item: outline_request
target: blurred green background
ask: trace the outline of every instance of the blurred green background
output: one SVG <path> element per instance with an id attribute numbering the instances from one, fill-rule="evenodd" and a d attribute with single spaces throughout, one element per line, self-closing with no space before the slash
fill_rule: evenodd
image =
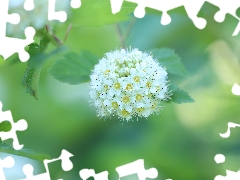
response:
<path id="1" fill-rule="evenodd" d="M 219 133 L 226 132 L 228 122 L 240 123 L 239 109 L 240 105 L 240 98 L 231 94 L 231 89 L 234 83 L 240 83 L 240 68 L 239 59 L 240 35 L 235 37 L 231 36 L 239 20 L 227 15 L 224 23 L 217 23 L 212 19 L 218 9 L 210 4 L 205 4 L 199 15 L 207 20 L 208 24 L 204 30 L 198 30 L 187 16 L 183 7 L 171 11 L 172 23 L 166 26 L 160 25 L 161 13 L 148 9 L 147 14 L 143 19 L 137 19 L 131 14 L 125 21 L 117 22 L 124 35 L 132 27 L 129 35 L 126 40 L 127 45 L 144 51 L 155 48 L 168 47 L 174 50 L 181 58 L 190 75 L 186 77 L 180 77 L 169 75 L 170 79 L 181 88 L 189 92 L 196 102 L 189 104 L 166 104 L 160 115 L 153 115 L 148 118 L 130 124 L 117 122 L 115 118 L 103 120 L 97 118 L 93 107 L 89 106 L 88 89 L 88 84 L 70 85 L 59 82 L 51 77 L 48 71 L 53 61 L 59 57 L 45 64 L 42 70 L 39 85 L 39 92 L 40 100 L 36 100 L 25 92 L 25 88 L 21 87 L 21 80 L 27 65 L 21 62 L 13 63 L 15 56 L 6 61 L 0 58 L 0 100 L 3 104 L 3 110 L 11 110 L 15 121 L 26 118 L 29 127 L 26 131 L 17 133 L 20 142 L 28 148 L 40 153 L 47 154 L 54 158 L 59 157 L 62 149 L 66 149 L 75 156 L 71 159 L 74 164 L 74 168 L 68 172 L 61 170 L 60 161 L 50 165 L 51 176 L 54 180 L 58 178 L 69 179 L 79 179 L 79 171 L 84 168 L 95 169 L 96 173 L 107 170 L 109 174 L 109 179 L 113 180 L 119 178 L 115 168 L 139 159 L 144 159 L 146 168 L 156 167 L 159 174 L 157 179 L 161 180 L 169 178 L 175 180 L 210 180 L 220 174 L 225 175 L 225 170 L 239 171 L 240 165 L 240 128 L 231 129 L 231 136 L 227 139 L 220 138 Z M 80 52 L 82 50 L 87 50 L 101 57 L 107 52 L 115 49 L 121 46 L 115 23 L 103 25 L 97 27 L 85 26 L 73 27 L 65 44 L 69 47 L 68 51 Z M 226 155 L 226 161 L 222 164 L 216 164 L 213 157 L 218 153 Z M 57 36 L 62 38 L 70 22 L 60 25 L 57 31 Z M 83 22 L 89 22 L 96 12 L 92 10 Z M 120 180 L 130 180 L 138 179 L 135 174 Z M 84 15 L 85 9 L 80 8 L 78 13 Z M 42 168 L 41 162 L 36 168 Z M 21 172 L 19 178 L 25 177 Z M 49 51 L 55 47 L 50 46 Z M 45 172 L 43 168 L 40 172 Z"/>

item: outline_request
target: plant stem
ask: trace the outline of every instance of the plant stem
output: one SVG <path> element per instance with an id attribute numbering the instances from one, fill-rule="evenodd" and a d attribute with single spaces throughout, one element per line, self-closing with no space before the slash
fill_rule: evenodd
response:
<path id="1" fill-rule="evenodd" d="M 63 45 L 66 41 L 72 27 L 72 24 L 69 25 L 64 38 L 63 43 Z"/>
<path id="2" fill-rule="evenodd" d="M 66 32 L 64 38 L 63 42 L 55 35 L 50 27 L 50 26 L 47 25 L 45 26 L 47 31 L 49 34 L 54 40 L 58 45 L 58 46 L 62 46 L 66 41 L 70 32 L 71 28 L 72 28 L 72 24 L 71 23 L 68 27 Z"/>
<path id="3" fill-rule="evenodd" d="M 125 37 L 125 39 L 129 39 L 128 38 L 134 25 L 136 21 L 136 19 L 137 18 L 133 17 L 128 27 Z"/>
<path id="4" fill-rule="evenodd" d="M 122 48 L 126 49 L 126 47 L 124 39 L 122 32 L 118 23 L 117 22 L 116 27 L 118 33 L 119 39 L 121 43 Z"/>
<path id="5" fill-rule="evenodd" d="M 48 31 L 50 36 L 52 36 L 54 40 L 58 45 L 58 46 L 62 46 L 63 44 L 61 40 L 53 33 L 50 27 L 50 26 L 47 25 L 45 26 L 47 31 Z"/>

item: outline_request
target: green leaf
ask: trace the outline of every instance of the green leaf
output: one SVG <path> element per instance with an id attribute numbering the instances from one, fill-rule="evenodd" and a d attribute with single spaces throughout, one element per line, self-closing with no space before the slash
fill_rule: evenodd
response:
<path id="1" fill-rule="evenodd" d="M 175 54 L 174 50 L 173 50 L 166 48 L 159 48 L 161 49 L 156 49 L 150 50 L 147 52 L 152 53 L 154 59 L 157 59 L 162 65 L 166 67 L 167 72 L 170 73 L 183 76 L 187 76 L 188 74 L 187 70 L 186 70 L 181 61 L 180 57 L 176 54 Z"/>
<path id="2" fill-rule="evenodd" d="M 36 160 L 41 161 L 43 161 L 45 159 L 49 159 L 51 158 L 47 155 L 43 154 L 39 154 L 35 152 L 34 151 L 29 149 L 23 148 L 20 150 L 16 150 L 11 146 L 7 144 L 0 142 L 0 152 L 7 153 L 11 154 L 25 157 Z"/>
<path id="3" fill-rule="evenodd" d="M 0 132 L 7 132 L 11 130 L 12 126 L 10 122 L 8 121 L 4 121 L 0 123 Z"/>
<path id="4" fill-rule="evenodd" d="M 171 92 L 172 93 L 173 93 L 179 90 L 179 87 L 177 85 L 173 84 L 171 84 L 171 86 L 170 84 L 168 88 Z"/>
<path id="5" fill-rule="evenodd" d="M 49 42 L 49 38 L 46 37 L 48 36 L 44 36 L 41 40 L 39 45 L 36 43 L 30 44 L 29 47 L 29 51 L 31 55 L 29 60 L 27 64 L 28 66 L 23 76 L 22 80 L 21 85 L 26 88 L 26 92 L 35 97 L 36 101 L 37 100 L 39 99 L 38 92 L 38 85 L 40 77 L 41 69 L 44 62 L 49 58 L 60 53 L 66 49 L 66 47 L 61 47 L 54 50 L 48 54 L 44 54 L 43 52 L 46 48 Z"/>
<path id="6" fill-rule="evenodd" d="M 70 21 L 72 22 L 73 26 L 79 26 L 96 27 L 104 25 L 113 24 L 118 22 L 127 20 L 130 17 L 127 15 L 134 11 L 136 4 L 131 3 L 127 2 L 124 2 L 122 6 L 122 10 L 118 13 L 116 14 L 112 14 L 110 0 L 86 0 L 82 2 L 81 8 L 75 9 L 72 10 L 73 13 L 72 18 Z"/>
<path id="7" fill-rule="evenodd" d="M 172 93 L 171 100 L 172 101 L 179 104 L 186 103 L 190 103 L 195 102 L 192 98 L 188 93 L 184 91 L 179 89 L 177 86 L 172 84 L 172 85 L 169 86 L 169 89 L 171 92 Z"/>
<path id="8" fill-rule="evenodd" d="M 173 102 L 175 102 L 179 104 L 186 103 L 190 103 L 195 102 L 188 93 L 182 90 L 179 90 L 175 92 L 172 97 L 171 96 Z"/>
<path id="9" fill-rule="evenodd" d="M 30 67 L 27 68 L 22 79 L 22 83 L 21 83 L 23 87 L 26 87 L 26 92 L 30 94 L 30 95 L 36 97 L 34 98 L 38 100 L 38 84 L 40 76 L 41 68 L 35 68 L 30 66 Z"/>
<path id="10" fill-rule="evenodd" d="M 37 43 L 33 43 L 29 45 L 29 53 L 34 54 L 40 52 L 40 47 Z"/>
<path id="11" fill-rule="evenodd" d="M 51 58 L 57 55 L 61 55 L 63 52 L 64 54 L 67 49 L 68 51 L 68 47 L 64 46 L 60 46 L 59 48 L 53 50 L 46 55 L 48 57 L 46 58 Z"/>
<path id="12" fill-rule="evenodd" d="M 26 92 L 35 97 L 35 99 L 38 99 L 38 84 L 40 76 L 41 69 L 41 65 L 45 58 L 45 55 L 40 52 L 47 46 L 42 44 L 42 46 L 37 44 L 38 43 L 33 43 L 29 45 L 29 51 L 31 55 L 29 60 L 28 63 L 28 67 L 26 70 L 22 79 L 22 81 L 21 85 L 24 87 L 26 87 Z"/>
<path id="13" fill-rule="evenodd" d="M 135 3 L 128 2 L 125 0 L 122 5 L 121 9 L 119 13 L 122 14 L 128 14 L 133 13 L 137 6 L 137 4 Z"/>
<path id="14" fill-rule="evenodd" d="M 55 62 L 55 63 L 50 70 L 50 74 L 56 79 L 62 82 L 74 85 L 86 82 L 88 82 L 90 79 L 91 70 L 93 70 L 94 66 L 98 61 L 99 58 L 97 57 L 93 54 L 87 51 L 83 51 L 79 54 L 75 53 L 70 53 L 66 54 L 63 58 Z"/>
<path id="15" fill-rule="evenodd" d="M 41 52 L 45 51 L 47 47 L 51 40 L 50 39 L 49 35 L 47 33 L 41 38 L 40 43 L 40 44 L 39 48 Z"/>
<path id="16" fill-rule="evenodd" d="M 48 34 L 46 32 L 45 34 L 40 40 L 40 44 L 34 43 L 30 44 L 29 47 L 29 52 L 32 56 L 32 54 L 36 54 L 42 52 L 44 52 L 45 51 L 47 47 L 50 42 L 50 38 Z"/>

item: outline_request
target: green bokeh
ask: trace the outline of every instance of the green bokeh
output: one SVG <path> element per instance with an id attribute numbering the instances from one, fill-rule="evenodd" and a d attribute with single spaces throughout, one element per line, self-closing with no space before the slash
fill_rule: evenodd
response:
<path id="1" fill-rule="evenodd" d="M 127 124 L 118 122 L 116 118 L 108 119 L 98 119 L 93 108 L 89 104 L 87 83 L 79 85 L 70 85 L 59 82 L 52 77 L 48 71 L 53 61 L 46 63 L 42 69 L 39 85 L 39 100 L 36 100 L 21 87 L 21 80 L 27 66 L 26 63 L 11 63 L 13 57 L 6 61 L 0 60 L 0 100 L 3 104 L 3 110 L 11 110 L 15 121 L 26 118 L 29 127 L 26 131 L 17 133 L 20 142 L 28 148 L 40 153 L 48 154 L 54 158 L 59 156 L 63 148 L 75 155 L 72 159 L 75 167 L 69 172 L 65 172 L 60 169 L 60 161 L 50 165 L 51 175 L 53 179 L 61 178 L 66 179 L 79 179 L 79 171 L 84 168 L 93 168 L 97 172 L 108 170 L 110 180 L 119 178 L 114 168 L 144 158 L 146 168 L 155 167 L 158 171 L 159 175 L 157 179 L 190 180 L 209 180 L 220 174 L 225 175 L 225 169 L 236 171 L 240 168 L 239 158 L 240 143 L 239 139 L 240 129 L 232 129 L 231 137 L 223 140 L 218 134 L 226 131 L 228 122 L 240 123 L 239 109 L 240 105 L 240 98 L 230 93 L 233 83 L 240 83 L 239 72 L 239 36 L 231 37 L 233 31 L 237 24 L 234 18 L 227 16 L 224 23 L 216 23 L 213 19 L 213 14 L 217 11 L 210 5 L 202 9 L 200 14 L 207 19 L 208 23 L 204 30 L 200 30 L 195 27 L 182 8 L 171 11 L 172 23 L 165 27 L 159 23 L 162 14 L 150 11 L 144 18 L 135 20 L 130 34 L 126 40 L 126 45 L 145 51 L 156 48 L 167 47 L 173 49 L 181 58 L 186 68 L 189 72 L 189 76 L 181 77 L 170 75 L 173 82 L 186 91 L 195 99 L 195 103 L 179 105 L 171 103 L 166 105 L 159 115 L 154 115 L 146 119 L 142 119 L 137 122 Z M 111 24 L 98 27 L 76 27 L 72 28 L 66 43 L 70 51 L 79 52 L 83 50 L 87 50 L 101 57 L 107 52 L 115 49 L 121 46 L 115 24 Z M 127 32 L 133 18 L 132 14 L 128 21 L 118 22 L 123 32 Z M 213 157 L 218 153 L 226 155 L 226 162 L 222 164 L 216 164 Z M 69 24 L 66 23 L 59 27 L 57 35 L 62 38 Z M 136 179 L 135 175 L 121 179 Z M 49 50 L 55 48 L 51 46 Z"/>

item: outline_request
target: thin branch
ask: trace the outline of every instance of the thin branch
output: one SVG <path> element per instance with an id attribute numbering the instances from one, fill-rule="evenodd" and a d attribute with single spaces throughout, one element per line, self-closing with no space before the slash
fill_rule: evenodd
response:
<path id="1" fill-rule="evenodd" d="M 54 40 L 58 45 L 58 46 L 62 46 L 63 44 L 61 40 L 53 33 L 50 27 L 50 26 L 47 25 L 45 26 L 47 31 L 48 31 L 50 36 L 52 36 Z"/>
<path id="2" fill-rule="evenodd" d="M 72 27 L 72 24 L 69 25 L 64 38 L 63 43 L 64 44 L 65 43 L 67 39 L 69 34 Z"/>

